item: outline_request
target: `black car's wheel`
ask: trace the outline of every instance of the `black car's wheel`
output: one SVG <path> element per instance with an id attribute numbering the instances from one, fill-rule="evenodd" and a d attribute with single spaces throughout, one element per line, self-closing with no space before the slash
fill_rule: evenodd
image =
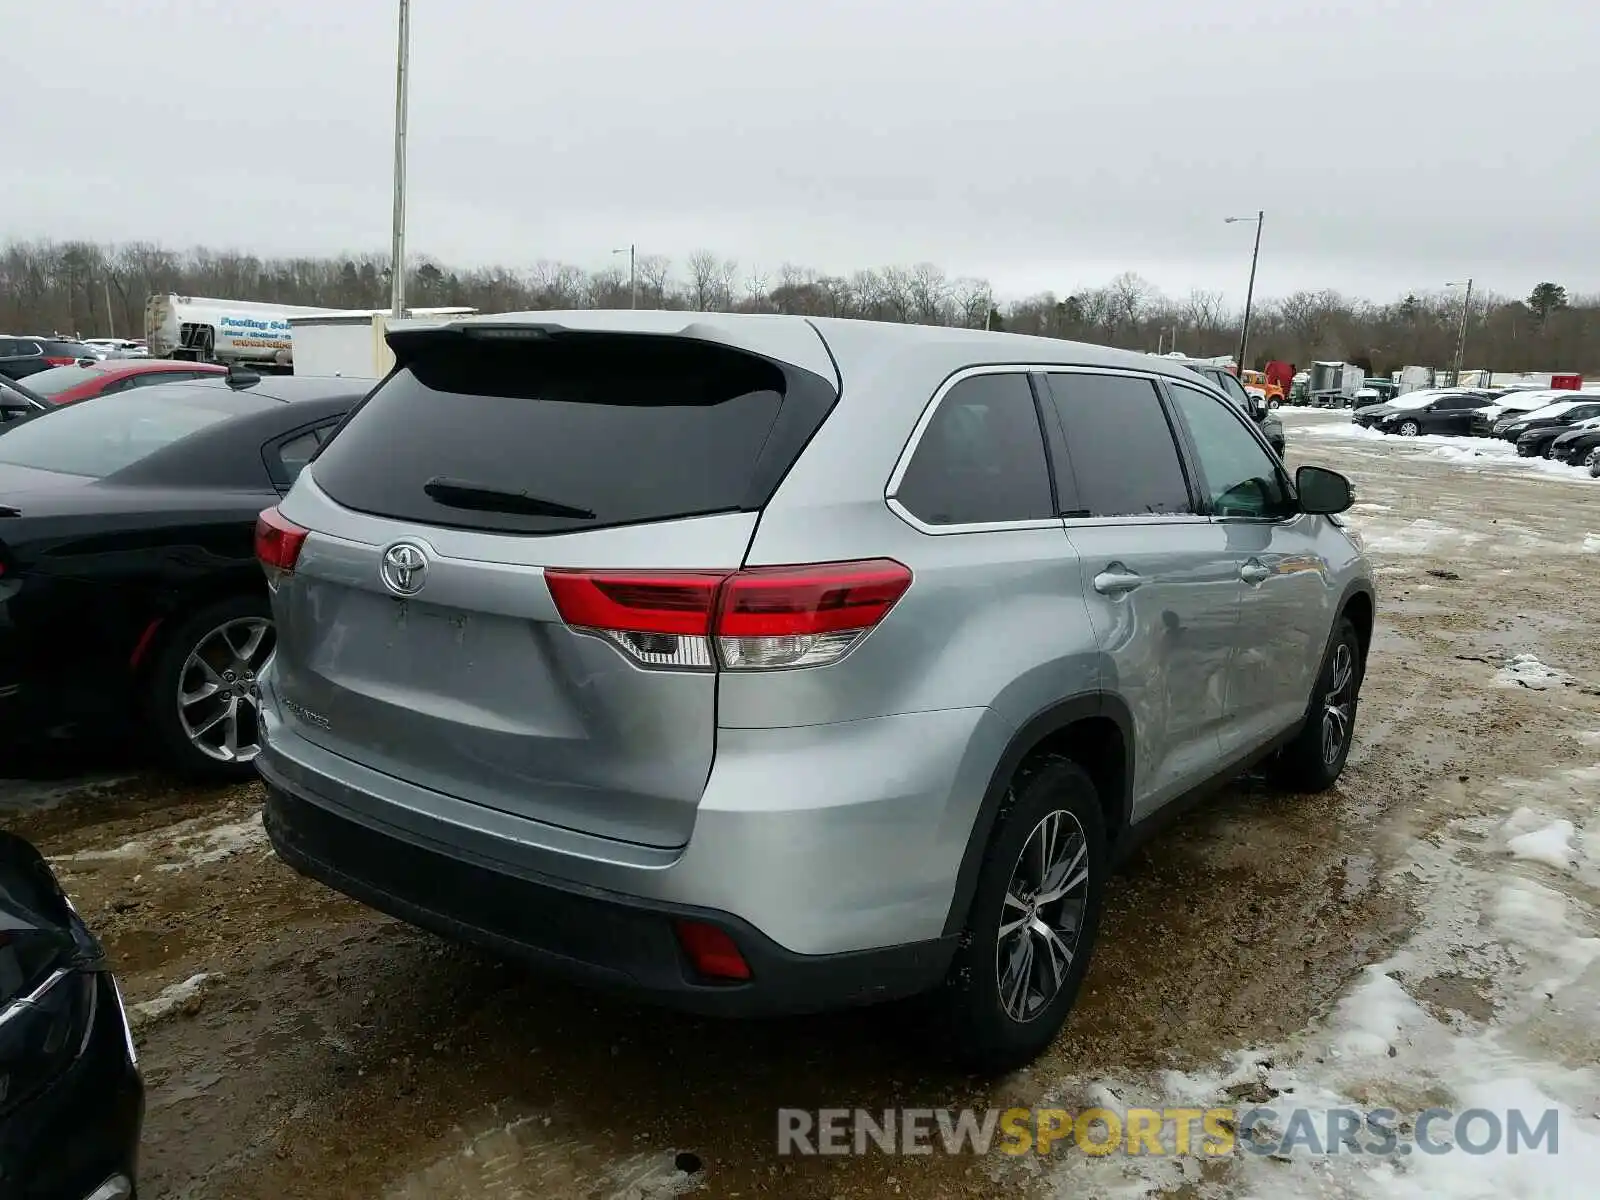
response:
<path id="1" fill-rule="evenodd" d="M 1600 477 L 1600 447 L 1595 447 L 1588 451 L 1584 459 L 1584 464 L 1588 469 L 1591 477 Z"/>
<path id="2" fill-rule="evenodd" d="M 254 775 L 253 761 L 260 749 L 258 679 L 276 644 L 267 599 L 256 596 L 234 596 L 208 605 L 175 624 L 166 634 L 153 661 L 146 688 L 147 711 L 156 739 L 170 767 L 192 777 L 222 781 L 249 779 Z"/>
<path id="3" fill-rule="evenodd" d="M 1072 1007 L 1094 946 L 1108 866 L 1106 839 L 1099 797 L 1092 779 L 1075 763 L 1059 758 L 1024 766 L 1009 790 L 981 871 L 965 931 L 943 995 L 955 1053 L 968 1067 L 986 1073 L 1000 1073 L 1027 1064 L 1050 1045 Z"/>
<path id="4" fill-rule="evenodd" d="M 1544 443 L 1541 453 L 1545 459 L 1553 459 L 1554 455 L 1554 440 Z"/>
<path id="5" fill-rule="evenodd" d="M 1341 774 L 1351 747 L 1364 668 L 1361 641 L 1351 620 L 1341 616 L 1320 671 L 1305 722 L 1299 734 L 1276 757 L 1270 768 L 1275 781 L 1292 791 L 1317 793 L 1331 787 Z"/>
<path id="6" fill-rule="evenodd" d="M 1419 423 L 1414 420 L 1406 420 L 1399 424 L 1397 431 L 1401 436 L 1414 437 L 1419 435 L 1421 431 Z"/>

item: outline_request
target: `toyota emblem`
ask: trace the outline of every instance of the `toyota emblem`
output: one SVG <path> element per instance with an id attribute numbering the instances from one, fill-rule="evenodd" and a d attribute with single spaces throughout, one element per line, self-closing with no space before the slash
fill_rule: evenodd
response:
<path id="1" fill-rule="evenodd" d="M 390 546 L 384 553 L 381 566 L 381 577 L 385 585 L 397 595 L 408 596 L 417 594 L 425 584 L 428 568 L 428 561 L 421 547 L 413 543 L 402 542 Z"/>

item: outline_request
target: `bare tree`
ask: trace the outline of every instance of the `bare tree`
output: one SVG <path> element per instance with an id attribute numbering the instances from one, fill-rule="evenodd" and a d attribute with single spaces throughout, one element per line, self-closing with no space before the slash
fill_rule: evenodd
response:
<path id="1" fill-rule="evenodd" d="M 689 275 L 689 291 L 690 306 L 694 311 L 705 312 L 713 310 L 718 293 L 722 267 L 721 261 L 714 251 L 706 250 L 697 250 L 689 256 L 687 263 Z"/>

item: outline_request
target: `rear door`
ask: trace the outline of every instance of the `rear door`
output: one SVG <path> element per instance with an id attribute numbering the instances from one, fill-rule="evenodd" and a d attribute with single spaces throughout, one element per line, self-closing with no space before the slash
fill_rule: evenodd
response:
<path id="1" fill-rule="evenodd" d="M 1444 395 L 1432 405 L 1420 418 L 1427 432 L 1450 435 L 1464 435 L 1470 432 L 1473 417 L 1478 410 L 1488 405 L 1489 401 L 1484 396 L 1464 395 Z"/>
<path id="2" fill-rule="evenodd" d="M 1239 613 L 1241 584 L 1226 533 L 1199 513 L 1178 449 L 1174 426 L 1153 378 L 1134 374 L 1052 370 L 1047 377 L 1062 425 L 1079 509 L 1065 515 L 1066 534 L 1082 561 L 1091 618 L 1099 641 L 1107 687 L 1130 705 L 1136 732 L 1134 819 L 1139 819 L 1218 770 L 1226 685 Z"/>
<path id="3" fill-rule="evenodd" d="M 837 398 L 834 384 L 808 372 L 708 342 L 636 335 L 570 334 L 531 340 L 482 340 L 444 329 L 407 350 L 399 369 L 355 410 L 297 480 L 281 512 L 310 531 L 295 567 L 273 597 L 279 639 L 267 698 L 296 734 L 339 755 L 457 798 L 570 829 L 656 847 L 685 843 L 715 752 L 717 686 L 708 639 L 690 630 L 707 575 L 666 576 L 662 572 L 727 572 L 741 567 L 761 508 Z M 684 634 L 585 633 L 561 620 L 544 568 L 631 571 L 580 598 L 615 614 L 641 609 L 684 611 Z"/>

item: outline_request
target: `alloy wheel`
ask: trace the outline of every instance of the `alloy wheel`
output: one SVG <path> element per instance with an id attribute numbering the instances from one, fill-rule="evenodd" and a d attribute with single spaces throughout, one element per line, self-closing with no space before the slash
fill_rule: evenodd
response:
<path id="1" fill-rule="evenodd" d="M 1350 736 L 1353 701 L 1354 653 L 1348 642 L 1341 642 L 1334 651 L 1329 690 L 1325 693 L 1322 723 L 1322 751 L 1325 764 L 1332 765 L 1337 762 Z"/>
<path id="2" fill-rule="evenodd" d="M 1597 473 L 1595 468 L 1600 467 L 1600 447 L 1596 447 L 1588 451 L 1583 465 L 1590 469 L 1592 475 Z"/>
<path id="3" fill-rule="evenodd" d="M 191 744 L 204 755 L 220 762 L 237 763 L 252 761 L 260 751 L 259 716 L 259 677 L 275 646 L 275 634 L 270 621 L 261 617 L 242 617 L 225 622 L 202 637 L 186 659 L 179 674 L 177 702 L 180 723 Z"/>
<path id="4" fill-rule="evenodd" d="M 1045 1010 L 1063 988 L 1075 956 L 1087 906 L 1089 881 L 1088 843 L 1081 825 L 1071 811 L 1055 810 L 1041 819 L 1024 842 L 1006 889 L 996 947 L 996 978 L 1003 1010 L 1014 1021 L 1025 1024 Z"/>
<path id="5" fill-rule="evenodd" d="M 1420 432 L 1420 427 L 1416 422 L 1410 421 L 1405 421 L 1399 428 L 1399 433 L 1403 436 L 1417 436 Z"/>

